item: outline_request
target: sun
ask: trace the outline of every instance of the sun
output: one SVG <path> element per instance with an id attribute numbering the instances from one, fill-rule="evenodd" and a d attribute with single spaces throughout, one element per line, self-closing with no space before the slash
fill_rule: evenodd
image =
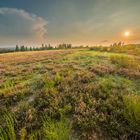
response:
<path id="1" fill-rule="evenodd" d="M 129 31 L 125 31 L 124 34 L 125 38 L 126 37 L 130 36 L 130 32 Z"/>

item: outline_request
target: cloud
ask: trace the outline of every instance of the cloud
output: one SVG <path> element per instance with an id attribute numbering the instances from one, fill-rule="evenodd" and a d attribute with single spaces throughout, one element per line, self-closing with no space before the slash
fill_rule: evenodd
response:
<path id="1" fill-rule="evenodd" d="M 34 14 L 29 13 L 24 10 L 22 10 L 14 8 L 0 8 L 0 42 L 14 42 L 12 43 L 23 42 L 23 43 L 26 42 L 33 43 L 45 40 L 47 31 L 47 21 L 44 19 Z"/>

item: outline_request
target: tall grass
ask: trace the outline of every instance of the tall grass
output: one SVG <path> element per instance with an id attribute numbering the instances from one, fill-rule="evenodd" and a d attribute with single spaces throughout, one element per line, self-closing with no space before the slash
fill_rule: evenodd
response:
<path id="1" fill-rule="evenodd" d="M 90 50 L 99 51 L 109 52 L 118 53 L 125 53 L 134 55 L 139 56 L 140 54 L 140 45 L 132 44 L 132 45 L 118 46 L 119 45 L 115 46 L 107 47 L 99 46 L 91 47 Z"/>
<path id="2" fill-rule="evenodd" d="M 140 95 L 130 95 L 128 96 L 124 96 L 124 101 L 125 107 L 124 116 L 128 122 L 129 124 L 130 129 L 131 127 L 131 131 L 134 130 L 135 132 L 135 133 L 139 134 L 140 137 Z"/>
<path id="3" fill-rule="evenodd" d="M 42 140 L 43 138 L 41 136 L 41 131 L 34 131 L 36 132 L 32 132 L 32 133 L 28 135 L 28 140 Z"/>
<path id="4" fill-rule="evenodd" d="M 16 140 L 16 136 L 14 126 L 14 120 L 10 113 L 8 113 L 7 111 L 3 113 L 0 118 L 2 119 L 0 120 L 4 122 L 2 123 L 6 126 L 1 127 L 3 126 L 1 124 L 0 128 L 0 140 Z"/>
<path id="5" fill-rule="evenodd" d="M 129 68 L 134 69 L 138 68 L 138 63 L 134 57 L 131 57 L 123 55 L 114 55 L 110 57 L 111 62 L 119 67 L 124 68 Z"/>
<path id="6" fill-rule="evenodd" d="M 59 121 L 57 119 L 57 121 L 50 118 L 51 117 L 44 116 L 43 119 L 43 132 L 39 131 L 34 131 L 30 134 L 27 134 L 27 132 L 25 128 L 22 128 L 20 132 L 20 138 L 18 139 L 23 140 L 27 139 L 30 140 L 41 140 L 43 138 L 43 139 L 52 140 L 73 140 L 71 133 L 71 126 L 70 122 L 67 118 L 63 117 L 61 117 Z M 17 140 L 14 125 L 14 120 L 10 113 L 6 112 L 1 116 L 1 119 L 5 122 L 4 125 L 5 126 L 0 126 L 0 140 Z M 41 134 L 43 134 L 43 137 L 42 136 Z"/>
<path id="7" fill-rule="evenodd" d="M 43 128 L 45 136 L 48 140 L 72 140 L 71 133 L 71 126 L 68 119 L 63 117 L 61 117 L 59 121 L 54 120 L 46 116 L 43 119 Z"/>

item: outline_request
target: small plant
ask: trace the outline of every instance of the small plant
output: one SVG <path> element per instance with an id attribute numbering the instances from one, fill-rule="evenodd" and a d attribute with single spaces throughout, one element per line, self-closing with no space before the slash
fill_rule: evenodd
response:
<path id="1" fill-rule="evenodd" d="M 71 126 L 68 119 L 63 117 L 62 116 L 58 122 L 58 120 L 54 120 L 50 118 L 47 116 L 46 115 L 43 119 L 43 128 L 45 136 L 48 140 L 69 140 L 73 139 L 71 137 Z"/>
<path id="2" fill-rule="evenodd" d="M 25 140 L 26 134 L 27 133 L 25 128 L 22 128 L 20 131 L 20 140 Z"/>
<path id="3" fill-rule="evenodd" d="M 54 87 L 54 81 L 52 80 L 46 80 L 45 85 L 45 89 L 55 88 Z"/>
<path id="4" fill-rule="evenodd" d="M 42 140 L 40 131 L 34 131 L 36 132 L 32 132 L 32 133 L 28 135 L 28 140 Z"/>
<path id="5" fill-rule="evenodd" d="M 59 73 L 56 73 L 55 80 L 56 83 L 59 83 L 61 80 L 62 79 Z"/>

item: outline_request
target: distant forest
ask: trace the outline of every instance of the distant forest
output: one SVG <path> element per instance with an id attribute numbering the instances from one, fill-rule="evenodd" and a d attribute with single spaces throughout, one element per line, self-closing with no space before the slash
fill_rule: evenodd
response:
<path id="1" fill-rule="evenodd" d="M 60 44 L 56 47 L 57 46 L 53 46 L 49 44 L 48 45 L 46 44 L 42 44 L 42 46 L 40 47 L 36 47 L 21 45 L 22 46 L 16 45 L 16 47 L 14 48 L 0 48 L 0 53 L 16 52 L 33 51 L 47 50 L 60 49 L 68 49 L 72 48 L 72 45 L 70 44 Z"/>
<path id="2" fill-rule="evenodd" d="M 105 48 L 112 47 L 123 47 L 127 46 L 140 47 L 140 44 L 132 44 L 124 45 L 124 43 L 122 42 L 118 42 L 120 43 L 116 43 L 109 45 L 111 46 L 87 46 L 89 45 L 85 46 L 82 45 L 78 46 L 73 46 L 72 44 L 68 44 L 62 43 L 64 44 L 59 44 L 58 46 L 54 46 L 49 44 L 48 45 L 46 44 L 42 44 L 41 47 L 36 47 L 21 45 L 16 45 L 15 48 L 0 48 L 0 53 L 3 53 L 16 52 L 32 51 L 50 50 L 63 49 L 69 49 L 73 48 L 71 49 L 78 48 L 92 48 L 93 50 L 95 49 L 99 50 L 97 49 L 102 48 L 107 47 Z"/>

